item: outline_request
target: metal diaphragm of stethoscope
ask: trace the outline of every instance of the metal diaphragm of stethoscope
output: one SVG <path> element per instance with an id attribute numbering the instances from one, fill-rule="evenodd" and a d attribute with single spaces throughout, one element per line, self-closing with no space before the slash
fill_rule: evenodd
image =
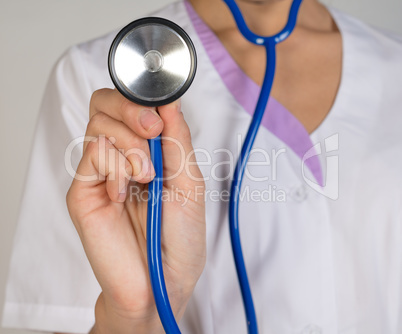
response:
<path id="1" fill-rule="evenodd" d="M 120 31 L 113 42 L 109 54 L 109 72 L 116 87 L 126 98 L 138 104 L 148 106 L 160 106 L 174 101 L 184 94 L 193 81 L 196 69 L 196 53 L 193 43 L 184 30 L 172 22 L 161 18 L 149 17 L 132 22 Z M 251 43 L 265 47 L 267 60 L 264 79 L 260 94 L 233 176 L 229 206 L 229 223 L 232 248 L 246 315 L 248 334 L 258 334 L 257 321 L 241 247 L 238 214 L 240 189 L 246 165 L 264 113 L 268 102 L 275 74 L 276 60 L 276 45 L 288 38 L 294 29 L 302 0 L 293 0 L 286 26 L 276 35 L 266 37 L 257 35 L 250 31 L 245 22 L 239 8 L 234 0 L 223 0 L 228 6 L 242 35 Z M 169 302 L 163 272 L 161 249 L 162 180 L 163 176 L 161 138 L 149 139 L 151 159 L 155 169 L 155 179 L 149 184 L 148 193 L 147 236 L 147 246 L 148 266 L 152 288 L 156 305 L 163 326 L 167 334 L 176 334 L 180 332 Z"/>
<path id="2" fill-rule="evenodd" d="M 150 106 L 159 106 L 167 104 L 176 100 L 188 89 L 192 82 L 196 71 L 196 53 L 193 43 L 184 30 L 174 23 L 166 19 L 154 17 L 149 17 L 137 20 L 124 27 L 117 35 L 112 44 L 109 54 L 109 71 L 113 82 L 117 89 L 128 99 L 141 105 Z"/>

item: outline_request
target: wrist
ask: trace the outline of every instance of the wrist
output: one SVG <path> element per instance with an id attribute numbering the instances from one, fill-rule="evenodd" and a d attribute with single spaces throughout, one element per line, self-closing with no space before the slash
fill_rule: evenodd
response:
<path id="1" fill-rule="evenodd" d="M 91 334 L 133 334 L 147 334 L 151 333 L 156 334 L 164 334 L 165 332 L 162 325 L 155 305 L 150 309 L 140 314 L 136 313 L 135 315 L 120 312 L 109 304 L 103 293 L 101 293 L 96 303 L 95 310 L 95 324 L 90 333 Z M 179 303 L 173 303 L 172 308 L 177 322 L 180 320 L 184 313 L 189 298 L 186 298 L 186 300 Z"/>
<path id="2" fill-rule="evenodd" d="M 146 314 L 139 315 L 136 317 L 126 315 L 119 312 L 109 305 L 105 300 L 103 293 L 101 293 L 96 303 L 95 310 L 95 324 L 90 334 L 118 334 L 133 333 L 137 334 L 148 333 L 163 334 L 164 332 L 156 309 Z"/>

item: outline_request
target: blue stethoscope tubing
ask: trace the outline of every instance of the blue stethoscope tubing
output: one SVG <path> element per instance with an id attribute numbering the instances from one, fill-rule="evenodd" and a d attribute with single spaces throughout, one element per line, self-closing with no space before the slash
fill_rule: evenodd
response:
<path id="1" fill-rule="evenodd" d="M 246 315 L 248 334 L 258 334 L 258 329 L 256 315 L 241 246 L 238 215 L 239 209 L 239 199 L 242 181 L 246 165 L 265 111 L 271 91 L 275 73 L 276 61 L 276 45 L 286 39 L 291 34 L 295 27 L 299 10 L 302 0 L 293 0 L 291 7 L 287 24 L 282 31 L 275 35 L 267 37 L 259 36 L 250 31 L 246 24 L 238 6 L 234 0 L 223 0 L 231 11 L 238 27 L 243 36 L 249 41 L 257 45 L 261 45 L 265 47 L 267 58 L 267 62 L 264 79 L 259 98 L 235 169 L 231 189 L 229 207 L 229 221 L 230 235 L 234 259 Z M 163 167 L 161 141 L 160 136 L 154 139 L 149 140 L 151 159 L 155 169 L 155 179 L 149 184 L 148 193 L 147 238 L 147 246 L 148 266 L 153 294 L 160 319 L 166 333 L 171 334 L 181 333 L 174 316 L 169 300 L 164 279 L 161 249 L 161 228 L 163 177 Z"/>
<path id="2" fill-rule="evenodd" d="M 232 250 L 246 315 L 248 334 L 257 334 L 258 330 L 257 321 L 250 287 L 247 275 L 241 244 L 239 229 L 239 200 L 242 182 L 246 165 L 265 111 L 271 91 L 275 74 L 276 62 L 276 45 L 286 39 L 293 31 L 297 21 L 297 17 L 302 0 L 294 0 L 291 7 L 287 24 L 282 31 L 273 36 L 265 37 L 259 36 L 250 31 L 245 22 L 237 5 L 234 0 L 224 0 L 230 9 L 238 27 L 243 36 L 249 41 L 255 44 L 264 46 L 266 51 L 267 61 L 264 80 L 254 114 L 243 144 L 242 149 L 235 168 L 230 194 L 229 209 L 229 225 Z"/>
<path id="3" fill-rule="evenodd" d="M 161 321 L 166 333 L 180 333 L 180 331 L 171 308 L 164 279 L 162 257 L 161 251 L 162 207 L 163 173 L 163 166 L 161 140 L 161 135 L 156 138 L 148 140 L 150 150 L 151 160 L 154 166 L 155 174 L 153 181 L 149 183 L 148 190 L 147 221 L 147 249 L 148 267 L 151 285 L 157 310 Z"/>

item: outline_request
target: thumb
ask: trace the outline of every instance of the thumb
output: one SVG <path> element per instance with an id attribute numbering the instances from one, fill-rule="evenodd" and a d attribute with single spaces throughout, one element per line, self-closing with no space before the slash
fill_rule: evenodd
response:
<path id="1" fill-rule="evenodd" d="M 175 186 L 182 190 L 186 189 L 193 188 L 203 183 L 203 177 L 197 164 L 195 153 L 191 141 L 191 133 L 187 124 L 181 111 L 181 102 L 180 99 L 172 103 L 164 106 L 158 107 L 158 112 L 164 123 L 164 128 L 162 132 L 162 146 L 164 169 L 164 178 L 166 186 Z"/>

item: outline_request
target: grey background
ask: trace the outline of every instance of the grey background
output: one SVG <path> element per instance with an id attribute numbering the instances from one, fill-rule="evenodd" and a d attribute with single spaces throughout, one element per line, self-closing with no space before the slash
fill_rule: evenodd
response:
<path id="1" fill-rule="evenodd" d="M 38 110 L 47 78 L 53 65 L 61 54 L 71 45 L 96 37 L 127 24 L 133 19 L 173 1 L 169 0 L 151 0 L 147 1 L 125 0 L 71 0 L 67 1 L 55 0 L 18 0 L 10 1 L 0 0 L 0 141 L 1 145 L 0 182 L 0 315 L 3 308 L 4 292 L 9 260 L 19 207 Z M 376 26 L 402 34 L 402 2 L 398 0 L 325 0 L 323 2 L 348 12 Z M 26 334 L 34 332 L 0 328 L 0 334 Z"/>

